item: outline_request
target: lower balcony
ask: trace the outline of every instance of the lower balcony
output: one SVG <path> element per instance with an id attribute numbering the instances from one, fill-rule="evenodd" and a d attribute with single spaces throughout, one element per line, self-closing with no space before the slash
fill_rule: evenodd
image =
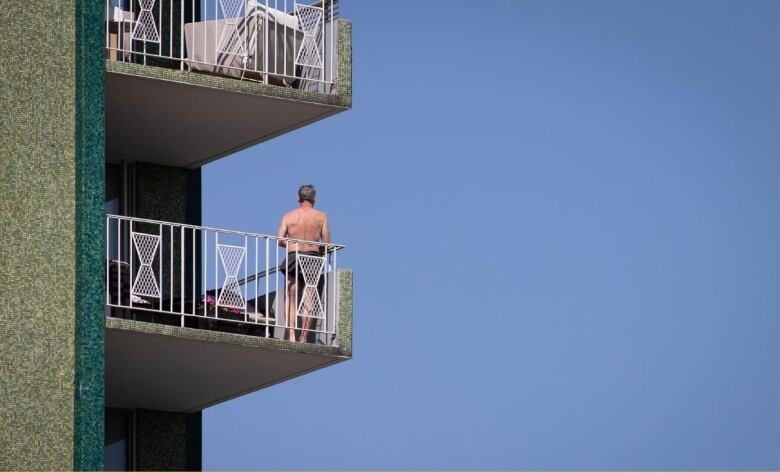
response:
<path id="1" fill-rule="evenodd" d="M 336 266 L 340 245 L 282 239 L 267 235 L 111 215 L 107 216 L 106 275 L 106 406 L 185 412 L 196 411 L 231 398 L 351 358 L 351 272 Z M 291 263 L 286 251 L 300 250 Z"/>

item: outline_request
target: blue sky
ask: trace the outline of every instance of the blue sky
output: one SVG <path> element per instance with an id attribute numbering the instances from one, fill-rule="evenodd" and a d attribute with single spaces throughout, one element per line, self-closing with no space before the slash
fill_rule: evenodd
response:
<path id="1" fill-rule="evenodd" d="M 204 469 L 338 470 L 343 469 L 780 469 L 780 375 L 778 287 L 779 8 L 776 1 L 588 1 L 378 2 L 343 0 L 341 14 L 354 22 L 354 109 L 212 164 L 204 168 L 204 224 L 272 234 L 282 213 L 293 206 L 298 185 L 313 182 L 320 192 L 319 206 L 329 213 L 335 240 L 348 246 L 338 262 L 355 270 L 354 359 L 204 411 Z"/>

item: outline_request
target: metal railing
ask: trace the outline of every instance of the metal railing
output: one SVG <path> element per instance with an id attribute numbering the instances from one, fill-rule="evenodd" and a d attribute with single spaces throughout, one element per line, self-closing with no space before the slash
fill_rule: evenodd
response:
<path id="1" fill-rule="evenodd" d="M 339 294 L 337 271 L 337 252 L 344 247 L 339 245 L 275 237 L 268 235 L 113 215 L 106 215 L 106 302 L 109 316 L 122 317 L 141 312 L 161 313 L 176 316 L 172 320 L 184 327 L 186 321 L 207 320 L 239 324 L 258 328 L 251 333 L 266 337 L 330 344 L 334 343 L 338 321 Z"/>
<path id="2" fill-rule="evenodd" d="M 335 18 L 338 13 L 337 0 L 322 0 L 310 4 L 300 3 L 294 0 L 106 0 L 105 44 L 108 59 L 185 69 L 207 73 L 330 92 L 336 79 L 337 57 Z"/>

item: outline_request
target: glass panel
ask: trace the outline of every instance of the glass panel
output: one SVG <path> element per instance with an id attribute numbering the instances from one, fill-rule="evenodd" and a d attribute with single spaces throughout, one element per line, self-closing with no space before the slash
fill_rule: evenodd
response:
<path id="1" fill-rule="evenodd" d="M 105 168 L 105 213 L 110 214 L 120 214 L 121 208 L 122 182 L 122 165 L 106 163 Z"/>
<path id="2" fill-rule="evenodd" d="M 121 214 L 122 206 L 121 198 L 122 194 L 122 166 L 117 164 L 112 164 L 106 163 L 105 168 L 105 213 L 118 215 Z M 110 245 L 108 249 L 109 258 L 112 260 L 118 259 L 117 248 L 117 229 L 115 225 L 107 229 Z"/>
<path id="3" fill-rule="evenodd" d="M 105 471 L 129 471 L 130 464 L 129 459 L 131 435 L 131 413 L 127 411 L 112 409 L 106 409 L 105 418 L 104 467 Z"/>

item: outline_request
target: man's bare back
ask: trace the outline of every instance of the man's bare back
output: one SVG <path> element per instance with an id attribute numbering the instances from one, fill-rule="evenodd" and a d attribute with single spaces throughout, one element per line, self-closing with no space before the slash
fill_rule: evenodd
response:
<path id="1" fill-rule="evenodd" d="M 303 185 L 298 191 L 299 208 L 286 213 L 282 218 L 277 235 L 278 237 L 315 242 L 330 243 L 331 239 L 327 216 L 324 212 L 313 209 L 316 198 L 316 191 L 312 185 Z M 278 245 L 287 247 L 288 252 L 316 252 L 320 254 L 325 252 L 324 245 L 315 245 L 310 243 L 288 242 L 281 240 Z"/>
<path id="2" fill-rule="evenodd" d="M 327 243 L 330 243 L 330 235 L 326 213 L 315 209 L 306 202 L 302 202 L 300 208 L 292 210 L 284 215 L 279 229 L 278 236 L 293 239 Z M 281 242 L 281 246 L 289 246 L 287 251 L 316 252 L 322 253 L 323 247 L 311 244 L 291 242 L 285 245 L 286 242 Z"/>

